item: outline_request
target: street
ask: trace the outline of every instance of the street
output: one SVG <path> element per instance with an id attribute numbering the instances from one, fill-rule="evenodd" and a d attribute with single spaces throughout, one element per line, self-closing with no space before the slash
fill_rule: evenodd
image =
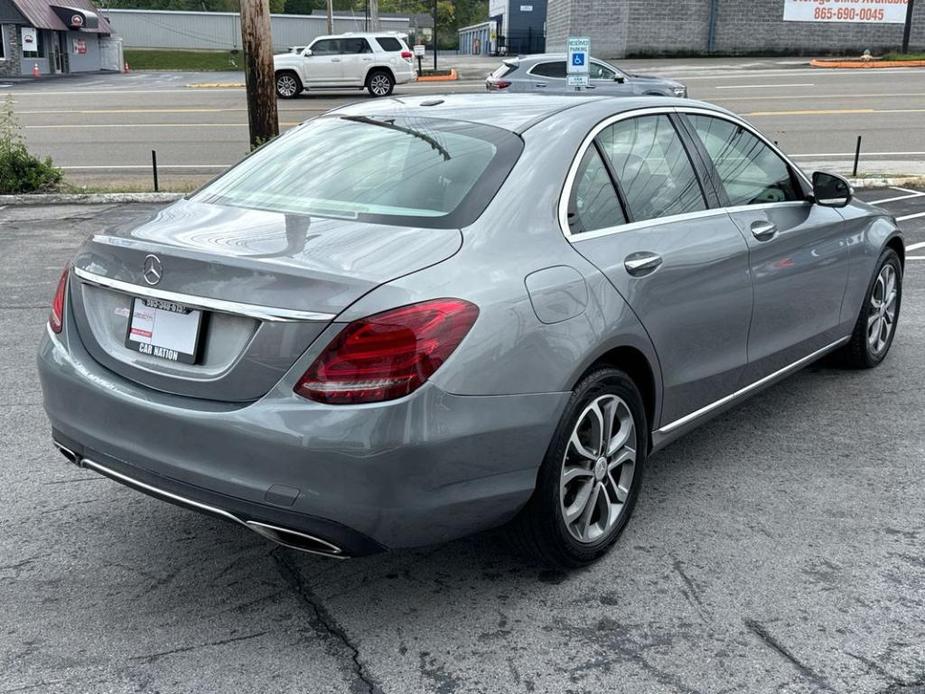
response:
<path id="1" fill-rule="evenodd" d="M 276 547 L 239 527 L 155 500 L 69 464 L 52 446 L 35 370 L 35 353 L 60 271 L 83 238 L 110 224 L 133 222 L 157 210 L 153 205 L 47 206 L 9 207 L 0 211 L 0 442 L 6 455 L 0 471 L 0 601 L 0 692 L 378 692 L 392 694 L 489 692 L 831 692 L 911 694 L 925 690 L 924 476 L 925 381 L 921 353 L 925 332 L 925 192 L 902 188 L 862 191 L 902 220 L 909 252 L 897 338 L 886 361 L 874 371 L 844 371 L 820 362 L 755 397 L 651 457 L 635 514 L 613 552 L 588 569 L 566 573 L 543 569 L 513 555 L 499 532 L 492 532 L 442 546 L 341 561 L 311 557 Z M 131 161 L 133 132 L 76 127 L 66 133 L 99 142 L 110 132 L 125 143 L 107 152 L 96 144 L 61 144 L 62 164 L 79 152 L 99 163 Z M 175 103 L 237 103 L 240 92 L 178 91 L 148 95 L 148 109 Z M 202 142 L 185 157 L 232 157 L 243 141 L 243 129 L 212 127 L 221 141 Z M 59 121 L 116 122 L 120 117 L 195 123 L 195 114 L 57 114 Z M 161 128 L 179 158 L 182 134 L 194 143 L 207 128 Z M 924 150 L 921 116 L 888 114 L 882 120 L 907 118 L 919 124 L 901 143 Z M 241 112 L 201 113 L 202 120 L 238 122 Z M 100 110 L 126 103 L 127 93 L 97 98 Z M 806 149 L 815 144 L 807 132 L 786 134 Z M 53 98 L 20 94 L 21 102 Z M 794 116 L 793 124 L 822 121 Z"/>
<path id="2" fill-rule="evenodd" d="M 123 75 L 95 75 L 0 87 L 0 96 L 12 95 L 29 145 L 37 155 L 50 155 L 74 183 L 101 186 L 131 186 L 142 190 L 151 187 L 151 149 L 157 150 L 162 185 L 182 188 L 200 184 L 247 153 L 247 124 L 244 90 L 235 86 L 243 80 L 241 73 L 131 73 Z M 809 68 L 804 61 L 777 59 L 712 59 L 695 61 L 673 60 L 628 60 L 615 63 L 626 70 L 675 78 L 687 84 L 693 98 L 714 102 L 746 117 L 808 170 L 823 168 L 850 174 L 858 135 L 863 136 L 860 174 L 925 174 L 925 69 L 827 70 Z M 280 102 L 280 129 L 291 128 L 306 119 L 350 101 L 370 98 L 364 91 L 348 90 L 311 94 Z M 480 71 L 488 72 L 494 62 L 470 66 L 461 81 L 399 85 L 393 96 L 485 91 Z"/>

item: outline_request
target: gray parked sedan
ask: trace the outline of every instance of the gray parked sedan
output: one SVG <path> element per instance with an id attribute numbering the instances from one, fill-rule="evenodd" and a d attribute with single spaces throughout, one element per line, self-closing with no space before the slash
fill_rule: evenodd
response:
<path id="1" fill-rule="evenodd" d="M 490 91 L 559 93 L 576 93 L 576 88 L 567 86 L 566 53 L 531 55 L 507 59 L 486 80 L 486 88 Z M 642 95 L 688 97 L 687 87 L 679 82 L 658 77 L 625 73 L 615 66 L 592 57 L 589 62 L 589 85 L 577 93 L 610 96 L 638 96 Z"/>
<path id="2" fill-rule="evenodd" d="M 845 179 L 820 172 L 809 178 L 752 126 L 721 108 L 680 99 L 455 95 L 392 99 L 347 106 L 306 122 L 255 153 L 204 188 L 133 228 L 102 229 L 85 243 L 61 278 L 38 357 L 45 404 L 56 444 L 70 461 L 162 499 L 225 518 L 289 547 L 339 557 L 437 542 L 507 523 L 522 543 L 548 562 L 574 566 L 594 560 L 611 546 L 630 517 L 648 455 L 721 411 L 831 351 L 850 367 L 874 367 L 891 349 L 900 307 L 905 246 L 892 217 L 855 199 Z"/>

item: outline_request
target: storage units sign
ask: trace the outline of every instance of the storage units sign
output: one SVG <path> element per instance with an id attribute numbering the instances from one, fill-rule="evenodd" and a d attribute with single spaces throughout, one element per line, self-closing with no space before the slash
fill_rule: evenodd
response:
<path id="1" fill-rule="evenodd" d="M 783 21 L 822 22 L 901 23 L 905 22 L 908 0 L 785 0 Z"/>

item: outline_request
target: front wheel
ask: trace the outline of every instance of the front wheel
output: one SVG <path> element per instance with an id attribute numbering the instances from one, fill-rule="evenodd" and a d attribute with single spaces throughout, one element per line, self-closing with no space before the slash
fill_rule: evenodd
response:
<path id="1" fill-rule="evenodd" d="M 366 87 L 370 94 L 375 97 L 380 97 L 389 96 L 393 91 L 395 82 L 391 75 L 387 72 L 382 70 L 377 70 L 372 72 L 367 76 L 366 83 Z"/>
<path id="2" fill-rule="evenodd" d="M 866 295 L 850 341 L 842 350 L 842 357 L 845 365 L 852 368 L 874 368 L 884 359 L 892 344 L 898 320 L 902 296 L 902 264 L 895 250 L 888 248 L 881 254 L 877 267 L 876 273 Z"/>
<path id="3" fill-rule="evenodd" d="M 303 86 L 299 78 L 294 72 L 288 71 L 283 71 L 276 74 L 276 78 L 275 87 L 278 97 L 287 99 L 294 98 L 302 92 Z"/>
<path id="4" fill-rule="evenodd" d="M 627 523 L 637 497 L 647 453 L 646 417 L 642 399 L 634 382 L 622 371 L 611 368 L 602 368 L 585 377 L 574 390 L 540 469 L 535 493 L 510 528 L 514 539 L 524 549 L 547 564 L 565 567 L 577 567 L 593 562 L 609 550 Z"/>

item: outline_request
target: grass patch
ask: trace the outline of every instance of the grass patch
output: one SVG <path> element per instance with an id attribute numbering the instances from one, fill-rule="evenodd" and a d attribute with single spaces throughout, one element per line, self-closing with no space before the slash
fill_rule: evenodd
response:
<path id="1" fill-rule="evenodd" d="M 921 52 L 917 53 L 908 53 L 904 54 L 900 53 L 889 53 L 883 56 L 883 59 L 887 61 L 900 61 L 921 60 L 925 60 L 925 52 Z"/>
<path id="2" fill-rule="evenodd" d="M 200 51 L 124 49 L 124 58 L 132 70 L 196 71 L 242 71 L 242 56 L 240 52 L 234 53 L 227 51 Z"/>
<path id="3" fill-rule="evenodd" d="M 99 183 L 84 185 L 79 185 L 65 180 L 57 192 L 72 194 L 125 193 L 154 193 L 153 186 L 151 182 L 141 182 Z M 178 193 L 191 193 L 203 185 L 203 181 L 184 179 L 162 182 L 159 186 L 159 192 Z"/>

